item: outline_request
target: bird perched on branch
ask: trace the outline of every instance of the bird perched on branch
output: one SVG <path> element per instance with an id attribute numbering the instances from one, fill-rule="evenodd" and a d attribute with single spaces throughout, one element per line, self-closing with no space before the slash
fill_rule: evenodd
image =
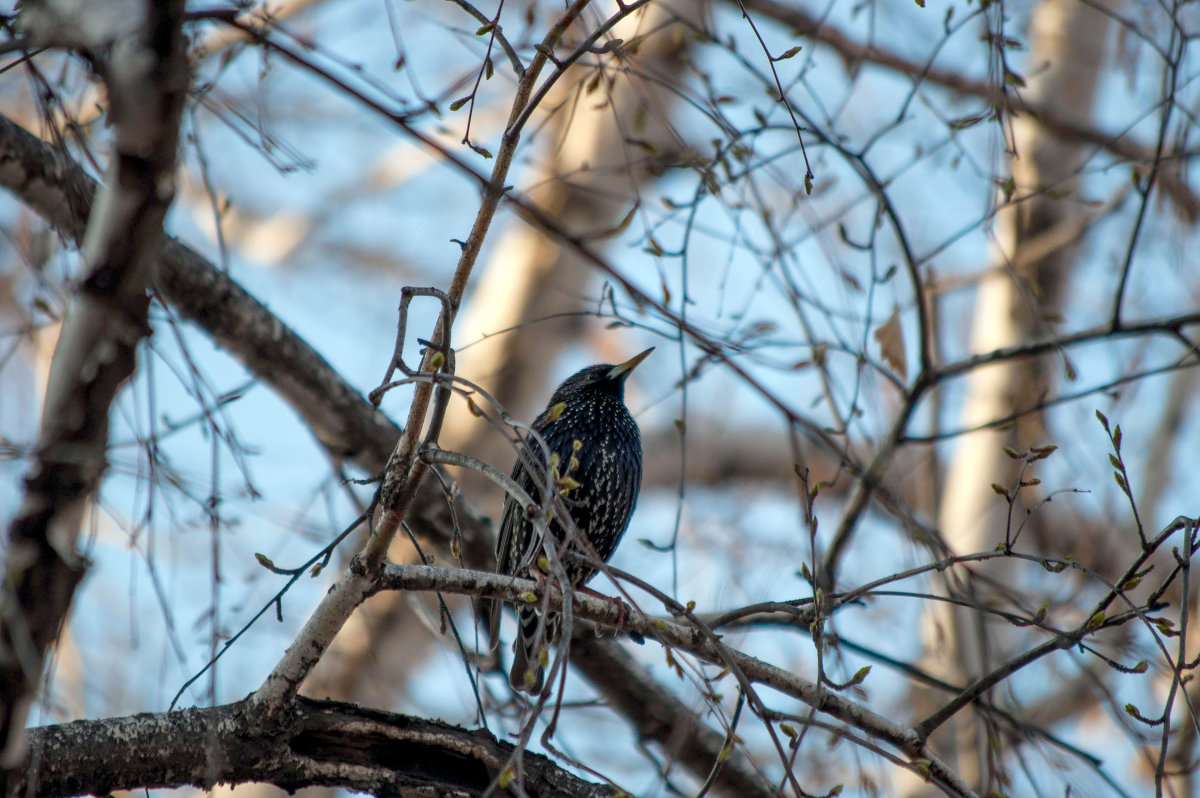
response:
<path id="1" fill-rule="evenodd" d="M 545 449 L 532 433 L 524 438 L 511 477 L 538 505 L 544 505 L 542 488 L 549 485 L 560 496 L 582 541 L 574 540 L 565 551 L 562 545 L 568 537 L 557 519 L 540 525 L 512 495 L 506 497 L 497 548 L 498 573 L 522 577 L 547 573 L 543 539 L 537 528 L 550 529 L 557 550 L 607 562 L 625 531 L 637 501 L 642 475 L 642 452 L 639 429 L 624 403 L 624 384 L 630 373 L 653 351 L 653 347 L 618 365 L 591 365 L 568 378 L 553 393 L 547 406 L 530 427 L 545 442 Z M 548 653 L 559 635 L 560 617 L 552 612 L 543 620 L 537 607 L 519 606 L 514 660 L 508 678 L 513 688 L 535 695 L 541 693 Z M 573 556 L 559 557 L 573 588 L 581 588 L 597 571 Z M 494 602 L 489 624 L 493 646 L 498 640 L 500 602 Z"/>

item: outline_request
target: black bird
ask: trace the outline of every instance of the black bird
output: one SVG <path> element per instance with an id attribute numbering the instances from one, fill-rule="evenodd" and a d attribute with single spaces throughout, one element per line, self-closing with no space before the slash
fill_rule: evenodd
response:
<path id="1" fill-rule="evenodd" d="M 538 504 L 542 501 L 540 486 L 554 484 L 578 530 L 593 550 L 576 542 L 571 551 L 607 562 L 625 531 L 637 501 L 642 475 L 642 452 L 639 428 L 624 403 L 624 384 L 631 371 L 653 351 L 653 347 L 620 364 L 591 365 L 568 378 L 553 393 L 546 408 L 531 426 L 543 438 L 551 456 L 548 471 L 544 450 L 532 435 L 526 435 L 511 476 Z M 518 607 L 518 636 L 514 643 L 515 658 L 508 677 L 512 688 L 536 695 L 542 691 L 545 660 L 559 633 L 560 620 L 557 614 L 549 614 L 539 635 L 540 612 L 532 606 Z M 497 549 L 498 573 L 526 577 L 543 556 L 543 543 L 533 519 L 513 496 L 506 496 Z M 573 588 L 581 588 L 597 570 L 572 557 L 561 558 Z M 494 602 L 489 624 L 493 646 L 498 640 L 500 602 Z M 565 537 L 561 524 L 553 520 L 547 527 L 560 547 Z"/>

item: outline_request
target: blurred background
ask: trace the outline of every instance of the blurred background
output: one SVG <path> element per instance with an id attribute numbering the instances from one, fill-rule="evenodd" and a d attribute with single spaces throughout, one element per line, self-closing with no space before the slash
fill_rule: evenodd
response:
<path id="1" fill-rule="evenodd" d="M 485 387 L 516 420 L 532 421 L 558 382 L 580 367 L 658 348 L 628 383 L 627 403 L 641 426 L 647 463 L 639 508 L 612 564 L 707 614 L 884 582 L 826 618 L 820 659 L 810 629 L 766 614 L 725 630 L 725 642 L 804 677 L 842 683 L 872 667 L 846 694 L 899 724 L 915 725 L 966 685 L 1081 623 L 1142 553 L 1138 540 L 1197 510 L 1196 330 L 1200 320 L 1196 219 L 1197 18 L 1192 4 L 1069 0 L 915 3 L 757 1 L 590 3 L 563 39 L 532 100 L 514 112 L 515 61 L 528 65 L 563 4 L 281 0 L 265 4 L 188 3 L 192 82 L 179 151 L 179 191 L 166 226 L 217 278 L 237 283 L 362 397 L 381 383 L 394 346 L 401 288 L 448 285 L 508 127 L 519 119 L 521 139 L 505 183 L 516 202 L 501 202 L 453 330 L 458 375 Z M 317 428 L 315 406 L 287 386 L 305 379 L 280 352 L 214 327 L 157 284 L 149 337 L 113 411 L 109 470 L 84 522 L 89 569 L 57 644 L 31 724 L 166 710 L 182 687 L 284 586 L 254 555 L 288 568 L 306 562 L 368 505 L 376 475 L 408 410 L 411 387 L 387 392 L 373 444 Z M 940 728 L 932 743 L 982 795 L 1200 795 L 1197 771 L 1196 632 L 1174 638 L 1143 616 L 1029 661 Z M 379 595 L 358 611 L 303 692 L 511 734 L 523 718 L 464 601 L 450 602 L 462 646 L 442 628 L 432 595 Z M 0 519 L 14 514 L 35 443 L 49 361 L 80 265 L 78 247 L 5 177 L 0 211 Z M 601 668 L 569 672 L 555 744 L 565 765 L 599 772 L 635 796 L 697 795 L 708 776 L 620 708 Z M 0 116 L 66 151 L 85 173 L 102 180 L 109 144 L 104 87 L 77 53 L 7 49 L 0 58 Z M 811 794 L 934 795 L 921 778 L 794 699 L 763 689 L 769 707 L 802 730 L 790 766 Z M 259 686 L 356 546 L 352 536 L 325 571 L 298 584 L 179 697 L 182 706 L 234 702 Z M 737 713 L 737 689 L 706 690 L 720 669 L 692 662 L 677 674 L 657 643 L 618 645 L 651 683 L 723 736 Z M 432 557 L 482 568 L 503 498 L 484 478 L 449 469 L 474 548 L 452 542 L 436 523 L 417 530 Z M 509 471 L 512 445 L 456 400 L 440 442 Z M 743 710 L 731 767 L 779 787 L 785 768 L 761 720 Z M 410 363 L 433 328 L 439 304 L 414 300 L 403 350 Z M 1197 597 L 1177 571 L 1157 615 L 1185 628 Z M 1163 582 L 1183 532 L 1145 557 L 1155 568 L 1123 612 Z M 992 552 L 1009 540 L 1018 554 L 887 580 L 950 556 Z M 662 604 L 629 587 L 644 612 L 664 615 Z M 1053 573 L 1039 558 L 1069 558 L 1082 566 Z M 391 557 L 413 563 L 418 555 L 402 540 Z"/>

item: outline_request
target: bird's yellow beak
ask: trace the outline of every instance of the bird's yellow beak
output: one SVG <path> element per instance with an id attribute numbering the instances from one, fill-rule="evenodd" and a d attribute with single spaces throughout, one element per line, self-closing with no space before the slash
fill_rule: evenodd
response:
<path id="1" fill-rule="evenodd" d="M 647 357 L 655 350 L 653 346 L 628 360 L 613 367 L 608 374 L 608 379 L 623 379 Z"/>

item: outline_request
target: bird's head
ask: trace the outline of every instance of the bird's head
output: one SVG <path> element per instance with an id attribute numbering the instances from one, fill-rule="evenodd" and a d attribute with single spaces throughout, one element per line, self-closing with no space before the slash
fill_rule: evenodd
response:
<path id="1" fill-rule="evenodd" d="M 600 364 L 587 367 L 574 374 L 562 383 L 555 391 L 549 402 L 550 407 L 559 402 L 564 402 L 584 394 L 598 392 L 608 392 L 622 399 L 625 380 L 629 375 L 655 348 L 651 347 L 626 361 L 618 364 Z"/>

